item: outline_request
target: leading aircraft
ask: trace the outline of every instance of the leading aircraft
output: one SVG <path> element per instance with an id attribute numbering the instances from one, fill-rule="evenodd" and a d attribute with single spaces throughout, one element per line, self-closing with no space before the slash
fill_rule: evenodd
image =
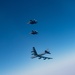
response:
<path id="1" fill-rule="evenodd" d="M 43 58 L 44 60 L 49 59 L 53 59 L 53 58 L 42 56 L 46 54 L 51 54 L 49 51 L 45 50 L 45 52 L 41 54 L 38 54 L 34 46 L 33 49 L 31 52 L 33 56 L 30 58 L 34 58 L 38 57 L 38 59 L 39 59 Z"/>
<path id="2" fill-rule="evenodd" d="M 34 20 L 30 20 L 27 24 L 37 24 L 37 20 L 33 19 Z"/>

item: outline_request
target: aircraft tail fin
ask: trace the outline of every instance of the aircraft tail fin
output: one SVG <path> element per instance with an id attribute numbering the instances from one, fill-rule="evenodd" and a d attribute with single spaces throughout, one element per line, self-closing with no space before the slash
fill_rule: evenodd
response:
<path id="1" fill-rule="evenodd" d="M 46 55 L 47 54 L 52 54 L 47 50 L 45 50 Z"/>

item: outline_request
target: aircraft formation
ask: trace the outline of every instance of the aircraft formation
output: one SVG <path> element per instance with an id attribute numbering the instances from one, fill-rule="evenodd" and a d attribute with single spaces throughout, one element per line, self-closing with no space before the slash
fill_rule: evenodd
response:
<path id="1" fill-rule="evenodd" d="M 30 55 L 34 55 L 30 58 L 34 59 L 32 58 L 38 58 L 39 59 L 43 58 L 44 60 L 48 59 L 52 59 L 54 58 L 43 56 L 46 54 L 52 54 L 47 50 L 45 50 L 44 53 L 38 54 L 35 48 L 36 47 L 32 47 L 33 50 L 31 52 L 32 54 Z M 30 24 L 33 25 L 38 23 L 37 20 L 33 19 L 34 20 L 28 20 L 30 21 L 26 24 Z M 38 31 L 34 30 L 33 30 L 29 33 L 33 35 L 39 34 L 38 33 Z"/>

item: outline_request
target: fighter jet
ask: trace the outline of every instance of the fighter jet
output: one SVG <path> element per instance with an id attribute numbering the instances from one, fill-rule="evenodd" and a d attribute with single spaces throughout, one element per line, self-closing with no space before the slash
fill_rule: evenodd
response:
<path id="1" fill-rule="evenodd" d="M 39 33 L 35 30 L 31 30 L 33 31 L 29 34 L 33 34 L 34 35 Z"/>
<path id="2" fill-rule="evenodd" d="M 34 58 L 38 57 L 38 59 L 39 59 L 43 58 L 44 60 L 48 59 L 52 59 L 53 58 L 42 56 L 46 54 L 51 54 L 49 51 L 45 50 L 45 52 L 41 54 L 38 54 L 34 46 L 33 49 L 31 52 L 33 56 L 30 58 Z"/>
<path id="3" fill-rule="evenodd" d="M 37 20 L 33 19 L 34 20 L 30 20 L 27 24 L 37 24 Z"/>

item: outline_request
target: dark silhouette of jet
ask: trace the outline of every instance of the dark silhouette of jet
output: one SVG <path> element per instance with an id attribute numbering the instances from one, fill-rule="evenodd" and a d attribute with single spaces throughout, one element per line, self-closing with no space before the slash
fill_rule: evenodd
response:
<path id="1" fill-rule="evenodd" d="M 35 20 L 31 20 L 26 24 L 37 24 L 37 20 L 33 19 Z"/>
<path id="2" fill-rule="evenodd" d="M 34 34 L 38 34 L 39 33 L 35 30 L 33 30 L 32 29 L 31 34 L 36 35 Z"/>
<path id="3" fill-rule="evenodd" d="M 53 59 L 53 58 L 42 56 L 46 54 L 51 54 L 49 51 L 45 50 L 45 52 L 41 54 L 38 54 L 34 46 L 33 49 L 31 52 L 33 56 L 30 58 L 34 58 L 38 57 L 38 59 L 39 59 L 43 58 L 44 60 L 47 59 Z"/>

